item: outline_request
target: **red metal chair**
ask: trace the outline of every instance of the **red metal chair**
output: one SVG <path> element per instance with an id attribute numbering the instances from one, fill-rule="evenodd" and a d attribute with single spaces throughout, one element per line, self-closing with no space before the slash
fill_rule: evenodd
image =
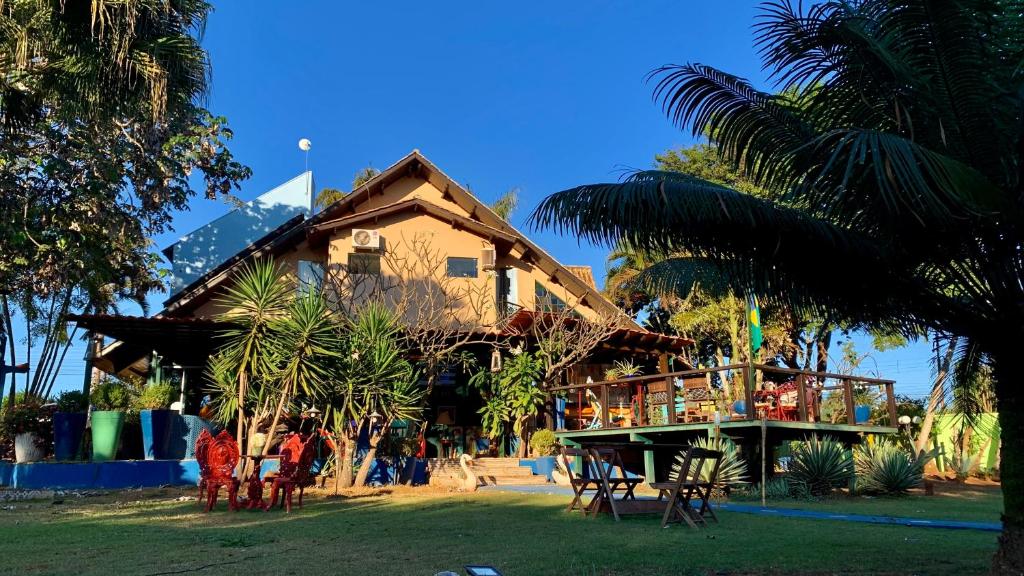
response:
<path id="1" fill-rule="evenodd" d="M 221 486 L 227 489 L 229 501 L 229 510 L 238 511 L 237 495 L 240 483 L 238 479 L 233 476 L 240 458 L 238 446 L 234 438 L 226 431 L 221 431 L 206 447 L 207 475 L 204 482 L 206 488 L 207 498 L 206 512 L 211 511 L 215 505 Z"/>
<path id="2" fill-rule="evenodd" d="M 208 429 L 204 428 L 200 433 L 195 446 L 195 455 L 199 469 L 198 491 L 197 504 L 201 506 L 203 502 L 207 479 L 209 476 L 209 471 L 207 455 L 209 444 L 214 440 Z"/>
<path id="3" fill-rule="evenodd" d="M 277 474 L 269 475 L 264 480 L 271 482 L 271 495 L 270 502 L 264 509 L 268 510 L 277 504 L 279 491 L 283 488 L 284 494 L 281 504 L 287 512 L 291 511 L 294 488 L 299 488 L 299 507 L 302 508 L 304 488 L 313 484 L 313 477 L 311 469 L 315 454 L 315 437 L 304 438 L 299 434 L 291 434 L 283 442 L 280 449 L 280 462 Z"/>

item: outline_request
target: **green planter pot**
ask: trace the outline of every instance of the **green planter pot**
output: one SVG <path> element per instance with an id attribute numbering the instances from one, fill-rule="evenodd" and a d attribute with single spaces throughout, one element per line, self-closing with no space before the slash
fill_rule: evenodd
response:
<path id="1" fill-rule="evenodd" d="M 125 413 L 117 411 L 93 411 L 91 417 L 92 443 L 92 461 L 106 461 L 115 459 L 118 449 L 121 431 L 124 424 Z"/>

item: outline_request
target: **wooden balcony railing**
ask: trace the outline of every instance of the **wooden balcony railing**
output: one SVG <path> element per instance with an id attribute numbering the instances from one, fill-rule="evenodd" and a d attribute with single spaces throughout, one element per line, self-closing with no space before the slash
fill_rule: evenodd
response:
<path id="1" fill-rule="evenodd" d="M 895 427 L 897 420 L 893 381 L 859 376 L 807 371 L 756 364 L 735 364 L 727 366 L 689 370 L 599 382 L 574 384 L 550 389 L 554 393 L 565 398 L 565 430 L 644 427 L 702 422 L 764 419 L 796 422 L 886 426 Z"/>

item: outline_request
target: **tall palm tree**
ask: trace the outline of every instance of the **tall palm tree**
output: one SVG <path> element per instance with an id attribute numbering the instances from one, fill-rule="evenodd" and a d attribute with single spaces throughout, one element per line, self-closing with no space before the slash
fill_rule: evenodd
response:
<path id="1" fill-rule="evenodd" d="M 245 424 L 245 399 L 249 397 L 248 385 L 255 379 L 264 382 L 271 380 L 279 362 L 278 351 L 270 338 L 271 322 L 285 313 L 287 303 L 292 291 L 283 274 L 283 270 L 271 258 L 246 264 L 240 271 L 235 282 L 217 302 L 225 310 L 215 318 L 229 326 L 221 333 L 226 343 L 215 363 L 211 361 L 211 369 L 219 366 L 218 374 L 228 370 L 237 376 L 237 412 L 236 439 L 240 447 L 244 446 Z"/>
<path id="2" fill-rule="evenodd" d="M 910 332 L 930 329 L 968 337 L 994 371 L 1002 437 L 1003 530 L 992 570 L 1007 574 L 1024 572 L 1024 388 L 1015 382 L 1014 358 L 1024 337 L 1024 229 L 1024 179 L 1022 173 L 1024 82 L 1024 26 L 1020 22 L 1021 3 L 1007 0 L 836 0 L 806 6 L 782 0 L 765 3 L 755 28 L 757 47 L 782 96 L 757 90 L 745 80 L 702 64 L 668 65 L 652 72 L 656 97 L 673 123 L 712 137 L 727 158 L 744 169 L 774 200 L 756 198 L 691 176 L 653 171 L 636 172 L 620 183 L 581 186 L 546 197 L 533 215 L 534 224 L 574 233 L 587 240 L 611 244 L 626 241 L 641 248 L 694 254 L 691 260 L 670 259 L 646 270 L 639 281 L 664 289 L 686 291 L 699 278 L 721 274 L 737 292 L 779 299 L 799 310 L 830 313 L 832 318 Z"/>

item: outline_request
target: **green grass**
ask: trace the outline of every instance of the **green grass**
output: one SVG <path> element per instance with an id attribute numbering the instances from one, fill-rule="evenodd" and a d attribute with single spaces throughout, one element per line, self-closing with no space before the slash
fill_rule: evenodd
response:
<path id="1" fill-rule="evenodd" d="M 662 530 L 655 516 L 630 517 L 619 523 L 605 517 L 594 519 L 564 512 L 566 497 L 504 493 L 442 494 L 418 488 L 393 494 L 336 499 L 310 498 L 305 508 L 287 515 L 279 511 L 226 513 L 222 503 L 212 515 L 200 513 L 194 503 L 172 501 L 179 492 L 167 490 L 141 495 L 137 492 L 54 504 L 47 502 L 17 503 L 15 510 L 0 510 L 0 572 L 14 574 L 240 574 L 338 574 L 429 575 L 471 563 L 494 563 L 507 576 L 561 575 L 756 574 L 807 573 L 982 574 L 996 545 L 996 534 L 764 517 L 720 512 L 721 523 L 699 531 L 677 526 Z M 942 508 L 945 497 L 935 497 L 928 505 Z"/>

